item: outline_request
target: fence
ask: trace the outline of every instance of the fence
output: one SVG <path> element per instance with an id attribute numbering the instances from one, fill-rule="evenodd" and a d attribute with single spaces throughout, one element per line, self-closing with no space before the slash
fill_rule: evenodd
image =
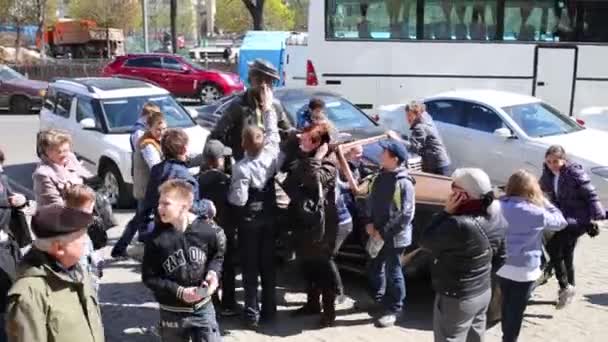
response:
<path id="1" fill-rule="evenodd" d="M 95 60 L 57 60 L 44 64 L 30 64 L 10 65 L 10 67 L 34 80 L 48 81 L 55 77 L 64 77 L 68 78 L 85 77 L 97 77 L 101 76 L 103 68 L 111 61 L 96 58 Z M 234 72 L 235 66 L 222 63 L 208 62 L 208 68 L 227 72 Z"/>

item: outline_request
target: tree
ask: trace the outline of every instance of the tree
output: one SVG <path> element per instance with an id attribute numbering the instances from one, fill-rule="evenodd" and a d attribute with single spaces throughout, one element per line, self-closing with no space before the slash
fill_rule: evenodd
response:
<path id="1" fill-rule="evenodd" d="M 224 31 L 231 32 L 243 32 L 255 27 L 253 24 L 253 19 L 249 11 L 243 1 L 233 0 L 224 0 L 218 6 L 216 16 L 216 20 L 218 27 Z M 274 30 L 293 30 L 295 23 L 295 15 L 294 11 L 291 7 L 287 6 L 280 0 L 266 0 L 264 10 L 266 14 L 264 17 L 264 23 L 263 27 Z"/>
<path id="2" fill-rule="evenodd" d="M 141 21 L 141 8 L 139 0 L 72 0 L 69 4 L 69 13 L 72 18 L 81 19 L 86 19 L 95 21 L 99 26 L 108 28 L 110 27 L 123 29 L 125 33 L 132 32 L 140 27 Z"/>
<path id="3" fill-rule="evenodd" d="M 20 57 L 21 35 L 23 26 L 36 22 L 36 0 L 9 0 L 7 1 L 3 1 L 4 3 L 0 5 L 6 6 L 5 9 L 8 21 L 14 25 L 16 30 L 15 49 L 15 59 L 18 63 Z"/>
<path id="4" fill-rule="evenodd" d="M 241 0 L 249 12 L 253 21 L 253 30 L 264 30 L 264 8 L 265 0 Z"/>

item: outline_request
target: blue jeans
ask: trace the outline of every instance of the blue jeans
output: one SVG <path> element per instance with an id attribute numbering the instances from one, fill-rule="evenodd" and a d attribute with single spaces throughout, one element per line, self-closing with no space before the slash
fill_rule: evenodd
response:
<path id="1" fill-rule="evenodd" d="M 396 314 L 401 312 L 406 293 L 405 279 L 402 266 L 400 262 L 400 256 L 406 248 L 394 248 L 386 243 L 378 255 L 378 256 L 370 261 L 369 270 L 369 279 L 372 296 L 375 301 L 383 304 L 386 310 L 390 313 Z"/>
<path id="2" fill-rule="evenodd" d="M 144 208 L 144 200 L 137 200 L 137 206 L 136 211 L 134 216 L 128 223 L 120 238 L 114 246 L 112 251 L 112 255 L 122 254 L 125 253 L 127 248 L 139 230 L 142 229 L 145 224 L 144 218 L 142 217 Z"/>
<path id="3" fill-rule="evenodd" d="M 219 342 L 222 340 L 213 304 L 210 302 L 193 313 L 177 313 L 168 311 L 160 310 L 160 334 L 163 342 Z"/>
<path id="4" fill-rule="evenodd" d="M 503 299 L 502 308 L 502 320 L 503 342 L 516 342 L 519 335 L 526 307 L 530 296 L 534 287 L 535 282 L 518 282 L 508 279 L 500 278 L 500 281 Z"/>

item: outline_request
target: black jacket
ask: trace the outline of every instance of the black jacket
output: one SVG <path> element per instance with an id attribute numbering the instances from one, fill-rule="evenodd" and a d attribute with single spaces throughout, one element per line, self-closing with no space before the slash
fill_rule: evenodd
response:
<path id="1" fill-rule="evenodd" d="M 211 133 L 208 139 L 213 139 L 221 141 L 225 145 L 231 148 L 236 162 L 243 158 L 244 154 L 241 144 L 242 134 L 243 129 L 248 126 L 257 124 L 256 121 L 255 104 L 250 89 L 243 94 L 232 99 L 222 116 Z M 276 100 L 274 105 L 278 118 L 278 126 L 280 131 L 285 132 L 291 130 L 292 126 L 287 117 L 281 105 Z"/>
<path id="2" fill-rule="evenodd" d="M 451 163 L 446 149 L 439 133 L 431 117 L 426 112 L 419 120 L 412 125 L 411 130 L 411 134 L 409 138 L 408 144 L 409 149 L 418 154 L 422 157 L 422 165 L 423 171 L 432 173 L 436 171 L 438 168 L 447 166 Z"/>
<path id="3" fill-rule="evenodd" d="M 199 193 L 201 198 L 211 200 L 217 209 L 216 220 L 221 228 L 226 229 L 233 229 L 234 221 L 231 217 L 230 207 L 227 198 L 231 180 L 229 175 L 217 169 L 202 170 L 198 178 L 199 186 Z"/>
<path id="4" fill-rule="evenodd" d="M 163 310 L 178 312 L 186 312 L 193 309 L 194 305 L 186 303 L 182 299 L 183 288 L 200 286 L 205 279 L 209 271 L 215 271 L 220 277 L 226 246 L 226 240 L 223 230 L 219 227 L 208 223 L 201 219 L 197 219 L 183 232 L 179 232 L 167 224 L 156 228 L 146 243 L 142 265 L 142 279 L 145 285 L 152 290 L 156 299 Z"/>
<path id="5" fill-rule="evenodd" d="M 13 194 L 9 185 L 7 176 L 0 170 L 0 229 L 7 229 L 10 222 L 12 208 L 9 202 L 9 197 Z"/>
<path id="6" fill-rule="evenodd" d="M 437 293 L 451 297 L 464 299 L 476 296 L 489 289 L 491 285 L 491 273 L 496 271 L 504 263 L 505 255 L 504 237 L 506 228 L 506 223 L 500 213 L 490 217 L 478 216 L 452 215 L 442 212 L 434 217 L 430 225 L 422 233 L 419 243 L 421 247 L 429 251 L 433 257 L 431 269 L 433 286 Z"/>

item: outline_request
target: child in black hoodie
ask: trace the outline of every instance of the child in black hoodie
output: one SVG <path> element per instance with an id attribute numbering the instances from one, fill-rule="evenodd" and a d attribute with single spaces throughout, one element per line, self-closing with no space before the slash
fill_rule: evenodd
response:
<path id="1" fill-rule="evenodd" d="M 193 201 L 193 186 L 184 180 L 173 179 L 166 182 L 160 187 L 160 198 L 158 207 L 159 223 L 146 242 L 142 267 L 142 278 L 145 285 L 152 290 L 156 299 L 160 305 L 160 332 L 162 340 L 166 342 L 195 341 L 220 341 L 221 337 L 211 297 L 218 287 L 225 249 L 225 237 L 222 229 L 214 225 L 205 217 L 198 217 L 190 211 Z M 203 200 L 200 207 L 212 207 L 209 201 Z"/>

